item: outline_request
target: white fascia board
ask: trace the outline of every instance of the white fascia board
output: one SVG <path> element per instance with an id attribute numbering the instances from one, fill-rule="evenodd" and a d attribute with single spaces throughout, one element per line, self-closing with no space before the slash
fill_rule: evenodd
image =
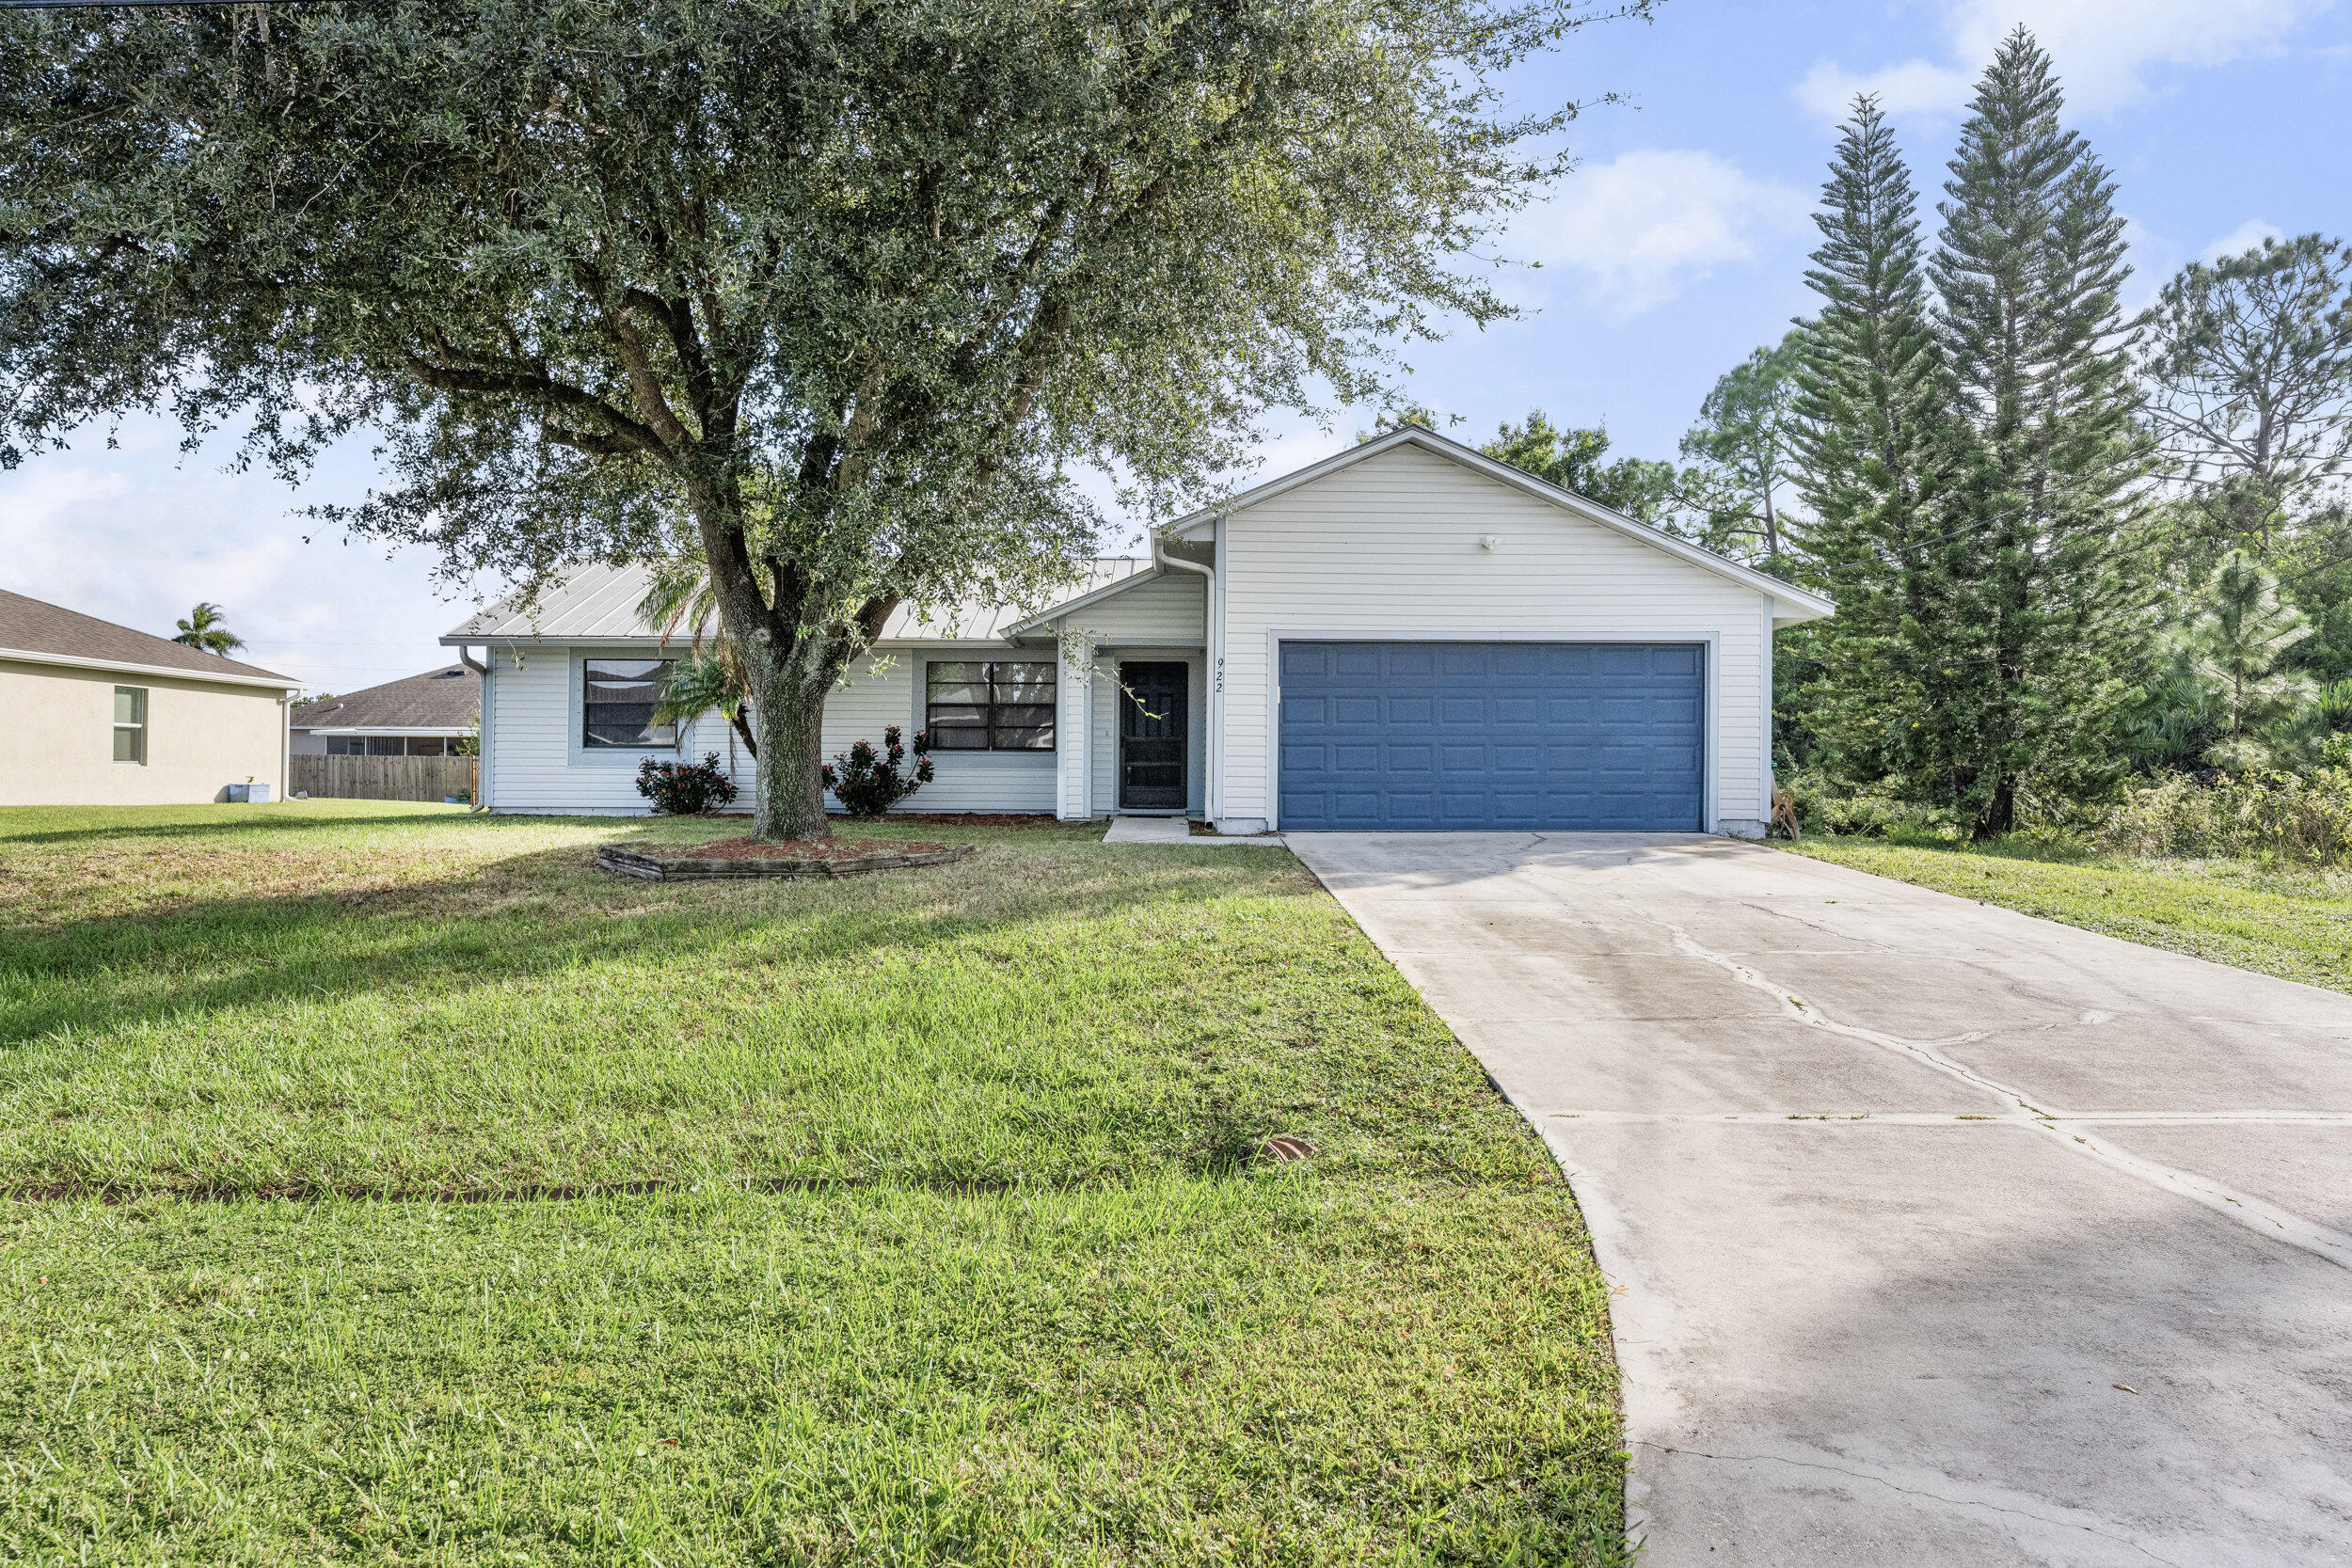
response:
<path id="1" fill-rule="evenodd" d="M 1147 581 L 1155 580 L 1164 574 L 1165 569 L 1155 562 L 1145 569 L 1131 573 L 1117 581 L 1015 623 L 1004 629 L 1003 635 L 1009 639 L 1018 638 L 1031 631 L 1041 628 L 1069 615 L 1100 604 Z"/>
<path id="2" fill-rule="evenodd" d="M 1833 601 L 1691 544 L 1419 426 L 1407 425 L 1249 490 L 1223 503 L 1190 514 L 1168 526 L 1167 536 L 1193 542 L 1211 537 L 1216 520 L 1402 445 L 1414 445 L 1589 521 L 1604 526 L 1772 598 L 1776 608 L 1775 625 L 1793 625 L 1835 614 Z"/>
<path id="3" fill-rule="evenodd" d="M 317 736 L 357 736 L 438 737 L 462 737 L 476 732 L 469 726 L 433 726 L 412 727 L 296 724 L 290 727 L 298 732 Z"/>
<path id="4" fill-rule="evenodd" d="M 223 684 L 285 691 L 300 690 L 306 683 L 277 676 L 255 676 L 98 659 L 0 647 L 0 660 L 153 677 L 166 677 L 210 684 Z"/>

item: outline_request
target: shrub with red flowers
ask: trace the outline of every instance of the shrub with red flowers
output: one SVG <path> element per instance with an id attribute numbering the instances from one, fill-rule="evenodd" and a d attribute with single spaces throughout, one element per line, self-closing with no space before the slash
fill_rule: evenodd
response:
<path id="1" fill-rule="evenodd" d="M 883 748 L 879 753 L 869 741 L 861 738 L 821 769 L 823 782 L 852 817 L 879 818 L 894 804 L 933 780 L 933 766 L 928 756 L 931 744 L 927 731 L 917 731 L 913 738 L 914 767 L 911 772 L 905 770 L 907 749 L 901 742 L 899 727 L 885 728 Z"/>
<path id="2" fill-rule="evenodd" d="M 670 762 L 647 758 L 641 763 L 637 779 L 637 792 L 652 800 L 657 813 L 667 815 L 705 815 L 735 800 L 739 789 L 720 766 L 715 751 L 699 763 Z"/>

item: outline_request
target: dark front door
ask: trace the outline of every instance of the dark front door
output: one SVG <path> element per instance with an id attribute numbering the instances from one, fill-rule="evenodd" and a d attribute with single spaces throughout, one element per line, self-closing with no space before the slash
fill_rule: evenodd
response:
<path id="1" fill-rule="evenodd" d="M 1121 810 L 1183 810 L 1186 805 L 1186 666 L 1182 663 L 1125 663 L 1120 666 L 1120 806 Z"/>

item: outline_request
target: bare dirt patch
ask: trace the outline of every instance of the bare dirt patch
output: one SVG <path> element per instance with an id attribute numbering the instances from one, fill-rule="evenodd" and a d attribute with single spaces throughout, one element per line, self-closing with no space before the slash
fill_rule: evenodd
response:
<path id="1" fill-rule="evenodd" d="M 646 880 L 736 878 L 839 876 L 943 864 L 969 856 L 974 846 L 867 838 L 772 841 L 739 837 L 688 846 L 641 841 L 605 846 L 596 852 L 596 864 L 601 869 Z"/>

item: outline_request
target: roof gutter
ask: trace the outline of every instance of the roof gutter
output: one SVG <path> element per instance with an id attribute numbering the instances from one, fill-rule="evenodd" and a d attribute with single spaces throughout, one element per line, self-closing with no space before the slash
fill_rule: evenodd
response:
<path id="1" fill-rule="evenodd" d="M 467 645 L 460 643 L 457 647 L 461 664 L 480 674 L 484 688 L 476 729 L 477 738 L 474 799 L 469 807 L 469 815 L 478 815 L 487 811 L 492 706 L 490 697 L 492 672 L 486 660 L 491 648 L 485 643 L 485 662 L 477 662 Z"/>

